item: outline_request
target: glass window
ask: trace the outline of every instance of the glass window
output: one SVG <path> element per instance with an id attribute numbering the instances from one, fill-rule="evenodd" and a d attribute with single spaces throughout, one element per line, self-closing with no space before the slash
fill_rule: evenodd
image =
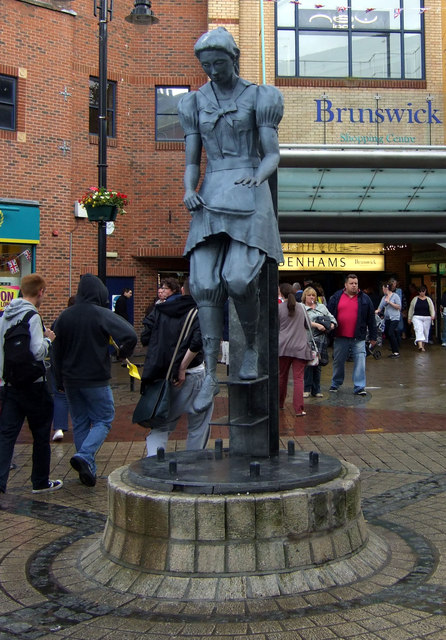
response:
<path id="1" fill-rule="evenodd" d="M 314 32 L 312 33 L 303 33 L 300 38 L 299 43 L 300 48 L 299 55 L 299 63 L 300 75 L 306 77 L 310 76 L 325 77 L 342 77 L 348 75 L 348 38 L 343 32 L 336 35 L 327 35 L 320 32 Z"/>
<path id="2" fill-rule="evenodd" d="M 16 99 L 16 78 L 4 75 L 0 75 L 0 128 L 2 129 L 15 130 Z"/>
<path id="3" fill-rule="evenodd" d="M 277 25 L 283 27 L 295 27 L 295 13 L 293 4 L 288 1 L 290 0 L 279 0 L 277 4 Z"/>
<path id="4" fill-rule="evenodd" d="M 373 34 L 353 35 L 352 42 L 353 66 L 352 64 L 353 76 L 357 77 L 378 78 L 398 78 L 401 69 L 400 38 L 398 34 L 386 33 L 388 34 Z"/>
<path id="5" fill-rule="evenodd" d="M 89 133 L 91 134 L 98 135 L 99 131 L 99 79 L 91 76 L 89 86 Z M 106 108 L 107 134 L 108 137 L 116 137 L 116 82 L 111 81 L 107 81 Z"/>
<path id="6" fill-rule="evenodd" d="M 277 35 L 277 63 L 278 75 L 283 76 L 296 76 L 296 59 L 295 48 L 296 44 L 294 31 L 280 30 Z"/>
<path id="7" fill-rule="evenodd" d="M 189 87 L 156 87 L 156 140 L 161 141 L 184 141 L 184 133 L 179 121 L 178 114 L 178 104 L 180 97 L 189 91 Z"/>
<path id="8" fill-rule="evenodd" d="M 420 34 L 405 34 L 404 40 L 405 44 L 405 78 L 419 78 L 422 68 L 422 40 Z"/>
<path id="9" fill-rule="evenodd" d="M 292 3 L 287 0 L 279 0 L 276 4 L 276 74 L 283 77 L 342 77 L 402 79 L 424 79 L 424 33 L 423 0 L 397 0 L 395 8 L 386 0 L 375 0 L 371 8 L 369 0 L 351 0 L 344 5 L 337 0 L 326 0 L 323 4 L 308 8 L 301 7 L 301 3 Z"/>

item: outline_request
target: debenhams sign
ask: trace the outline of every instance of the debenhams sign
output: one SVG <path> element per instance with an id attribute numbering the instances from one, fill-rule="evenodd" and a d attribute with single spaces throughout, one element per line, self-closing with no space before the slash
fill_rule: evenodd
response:
<path id="1" fill-rule="evenodd" d="M 284 253 L 284 263 L 278 266 L 280 271 L 297 271 L 301 270 L 306 271 L 346 271 L 350 272 L 363 271 L 384 271 L 384 255 L 348 254 L 300 254 Z"/>

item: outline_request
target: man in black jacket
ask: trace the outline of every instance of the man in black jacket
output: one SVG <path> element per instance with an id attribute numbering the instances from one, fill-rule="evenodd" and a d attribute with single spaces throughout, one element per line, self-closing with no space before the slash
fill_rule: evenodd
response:
<path id="1" fill-rule="evenodd" d="M 175 428 L 178 421 L 182 414 L 187 414 L 188 423 L 187 450 L 196 450 L 205 448 L 209 437 L 209 425 L 213 410 L 213 402 L 204 410 L 195 413 L 193 406 L 194 400 L 202 386 L 205 376 L 205 368 L 203 360 L 201 330 L 196 316 L 191 330 L 181 344 L 176 357 L 170 379 L 172 385 L 171 404 L 167 418 L 163 425 L 157 424 L 146 438 L 147 456 L 155 455 L 159 447 L 166 447 L 169 435 Z M 176 293 L 179 289 L 179 283 L 168 278 L 165 285 L 170 294 L 163 304 L 156 305 L 153 311 L 143 321 L 144 328 L 141 337 L 142 344 L 148 347 L 142 375 L 142 392 L 146 383 L 165 377 L 174 353 L 180 333 L 189 311 L 196 308 L 195 300 L 189 295 L 188 282 L 184 283 L 181 296 Z"/>
<path id="2" fill-rule="evenodd" d="M 70 464 L 79 474 L 80 481 L 87 486 L 94 486 L 96 482 L 96 471 L 95 456 L 108 434 L 114 418 L 114 400 L 110 385 L 111 365 L 109 350 L 110 337 L 118 344 L 120 358 L 129 357 L 133 351 L 137 342 L 137 336 L 132 325 L 108 308 L 109 293 L 102 281 L 91 273 L 81 277 L 74 305 L 64 310 L 56 321 L 54 329 L 57 337 L 53 345 L 53 359 L 56 389 L 66 391 L 73 427 L 73 435 L 77 453 L 71 458 Z"/>
<path id="3" fill-rule="evenodd" d="M 329 310 L 334 316 L 338 323 L 335 329 L 333 373 L 330 392 L 337 392 L 338 388 L 343 384 L 345 371 L 345 363 L 350 354 L 354 357 L 353 373 L 354 394 L 361 396 L 368 395 L 365 389 L 366 383 L 365 364 L 366 358 L 365 339 L 369 339 L 371 346 L 376 345 L 377 330 L 374 307 L 368 295 L 359 290 L 358 279 L 356 275 L 350 274 L 345 277 L 345 287 L 331 296 L 327 305 Z"/>
<path id="4" fill-rule="evenodd" d="M 115 312 L 129 322 L 128 307 L 128 300 L 132 297 L 133 293 L 130 288 L 123 288 L 121 295 L 117 298 L 114 309 Z"/>

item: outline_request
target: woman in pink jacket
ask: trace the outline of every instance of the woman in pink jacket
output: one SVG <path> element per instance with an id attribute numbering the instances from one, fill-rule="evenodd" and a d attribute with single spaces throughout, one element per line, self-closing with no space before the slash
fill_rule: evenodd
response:
<path id="1" fill-rule="evenodd" d="M 307 324 L 305 311 L 302 305 L 297 303 L 291 284 L 285 283 L 280 285 L 280 290 L 285 302 L 278 306 L 279 322 L 279 406 L 283 409 L 287 391 L 289 371 L 292 366 L 294 387 L 293 396 L 293 405 L 296 417 L 305 416 L 303 395 L 304 383 L 304 372 L 307 362 L 312 360 L 311 349 L 308 344 L 307 333 Z"/>

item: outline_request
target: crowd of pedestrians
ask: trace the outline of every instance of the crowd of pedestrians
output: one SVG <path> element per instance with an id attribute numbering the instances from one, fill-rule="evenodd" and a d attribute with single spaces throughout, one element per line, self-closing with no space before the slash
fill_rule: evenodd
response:
<path id="1" fill-rule="evenodd" d="M 84 485 L 94 487 L 96 483 L 96 455 L 111 429 L 114 416 L 114 401 L 111 386 L 111 339 L 117 346 L 119 360 L 131 356 L 139 337 L 125 316 L 132 290 L 124 289 L 114 313 L 109 306 L 109 292 L 100 279 L 90 273 L 81 277 L 76 297 L 72 297 L 50 329 L 45 328 L 39 313 L 47 288 L 46 280 L 37 273 L 22 278 L 21 295 L 7 306 L 0 320 L 1 411 L 0 416 L 0 493 L 5 493 L 13 456 L 14 446 L 26 418 L 33 437 L 31 483 L 34 494 L 62 489 L 62 480 L 49 478 L 51 425 L 54 431 L 53 442 L 62 440 L 71 420 L 76 451 L 69 461 Z M 382 298 L 361 290 L 356 274 L 347 274 L 343 287 L 326 299 L 320 285 L 305 280 L 304 285 L 281 283 L 278 293 L 279 339 L 279 407 L 284 409 L 290 371 L 293 379 L 292 405 L 296 417 L 305 417 L 305 398 L 323 398 L 321 386 L 321 367 L 331 364 L 332 370 L 329 393 L 337 393 L 344 383 L 346 362 L 352 362 L 353 394 L 366 396 L 366 356 L 376 343 L 379 326 L 384 325 L 383 337 L 390 349 L 389 358 L 399 359 L 401 339 L 411 338 L 421 353 L 431 341 L 436 309 L 425 285 L 410 289 L 406 297 L 395 276 L 382 283 Z M 181 416 L 186 414 L 188 430 L 186 449 L 191 450 L 206 448 L 214 403 L 203 406 L 196 402 L 207 374 L 199 320 L 195 314 L 187 335 L 178 340 L 187 316 L 197 308 L 186 279 L 182 285 L 174 278 L 165 278 L 160 284 L 157 297 L 146 310 L 140 340 L 147 349 L 142 374 L 141 393 L 155 380 L 165 377 L 170 369 L 171 398 L 168 414 L 162 421 L 154 421 L 146 439 L 147 456 L 155 455 L 159 447 L 165 447 Z M 11 371 L 10 331 L 18 326 L 25 327 L 17 353 L 27 349 L 28 361 L 19 365 L 20 376 Z M 227 304 L 225 332 L 221 337 L 221 360 L 229 367 L 228 352 L 230 341 Z M 439 309 L 443 322 L 440 344 L 446 348 L 446 290 Z M 24 377 L 31 365 L 35 366 L 32 379 Z"/>
<path id="2" fill-rule="evenodd" d="M 353 395 L 367 396 L 366 371 L 367 356 L 372 352 L 381 357 L 381 350 L 373 351 L 378 340 L 390 349 L 389 359 L 400 359 L 400 347 L 402 340 L 409 338 L 421 353 L 426 352 L 426 346 L 433 342 L 433 331 L 436 315 L 435 305 L 425 285 L 410 286 L 407 294 L 401 289 L 397 277 L 392 276 L 381 285 L 382 295 L 378 295 L 371 287 L 365 290 L 360 289 L 358 278 L 354 273 L 345 276 L 344 287 L 333 293 L 327 301 L 321 285 L 305 279 L 302 288 L 298 281 L 293 284 L 283 283 L 279 286 L 278 296 L 280 329 L 279 345 L 285 328 L 282 318 L 287 316 L 281 307 L 289 306 L 288 299 L 289 291 L 293 292 L 297 303 L 301 302 L 307 314 L 304 326 L 294 323 L 300 338 L 306 334 L 307 345 L 317 346 L 319 353 L 318 365 L 301 357 L 299 364 L 293 361 L 293 407 L 297 416 L 305 415 L 303 400 L 310 398 L 324 398 L 321 388 L 321 367 L 331 363 L 332 371 L 329 393 L 337 393 L 344 383 L 346 362 L 352 362 Z M 280 405 L 283 409 L 288 379 L 288 372 L 291 366 L 285 367 L 284 353 L 281 353 L 280 384 Z M 446 290 L 441 298 L 440 311 L 442 318 L 441 345 L 446 348 Z M 332 359 L 327 358 L 325 350 L 328 343 L 332 346 Z M 302 376 L 304 383 L 301 399 L 300 392 Z"/>

